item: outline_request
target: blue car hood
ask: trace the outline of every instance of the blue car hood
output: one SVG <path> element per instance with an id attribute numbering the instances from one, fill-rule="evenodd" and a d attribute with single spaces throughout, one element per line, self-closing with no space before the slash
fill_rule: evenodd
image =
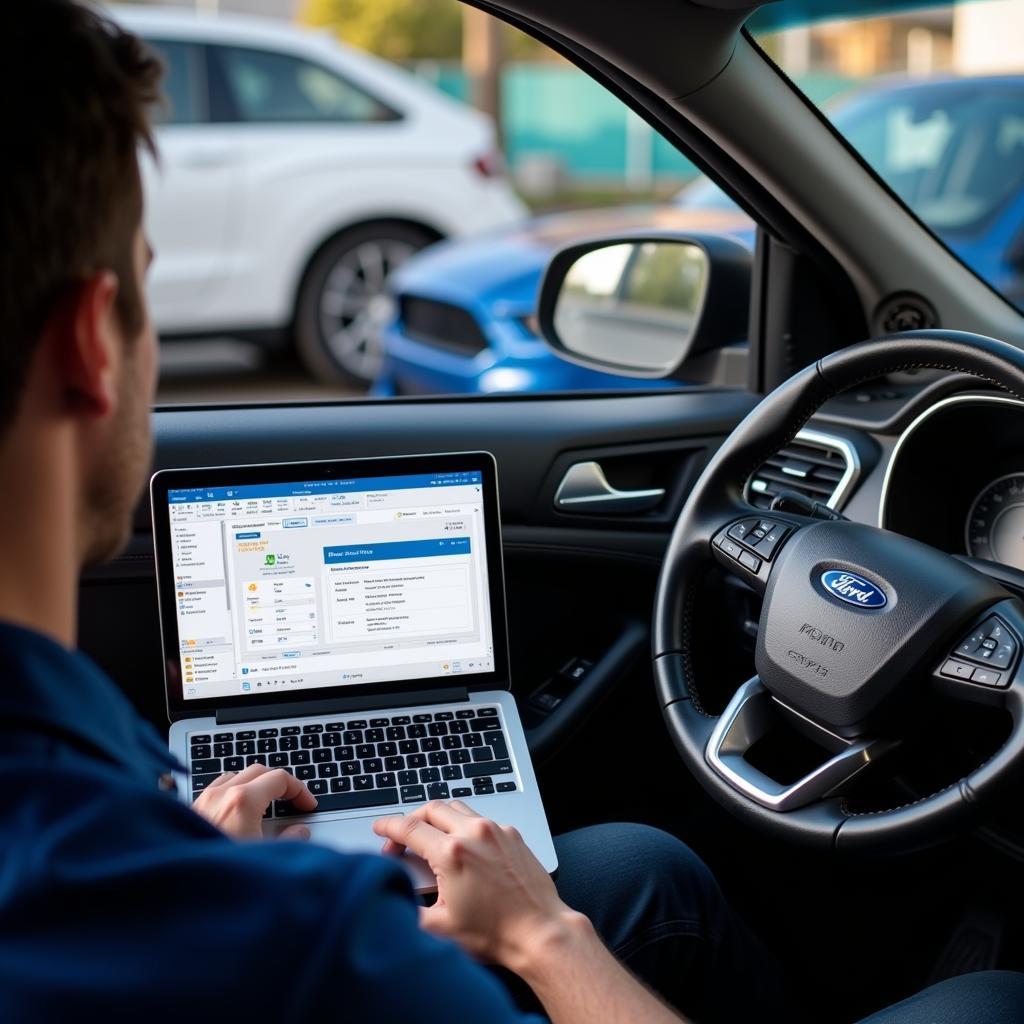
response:
<path id="1" fill-rule="evenodd" d="M 391 280 L 395 294 L 410 294 L 483 310 L 494 316 L 528 316 L 534 311 L 540 279 L 552 254 L 563 246 L 594 236 L 632 231 L 653 230 L 730 234 L 753 247 L 754 223 L 738 209 L 685 209 L 666 205 L 622 207 L 557 214 L 534 218 L 509 229 L 437 244 L 407 262 Z"/>

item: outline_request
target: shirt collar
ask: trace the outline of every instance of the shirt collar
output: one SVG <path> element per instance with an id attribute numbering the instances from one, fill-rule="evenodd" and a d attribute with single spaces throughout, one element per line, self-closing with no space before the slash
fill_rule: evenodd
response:
<path id="1" fill-rule="evenodd" d="M 90 748 L 93 753 L 129 769 L 151 785 L 167 771 L 183 770 L 153 728 L 140 717 L 118 686 L 85 654 L 68 650 L 45 635 L 14 625 L 0 622 L 0 722 L 18 723 L 18 730 L 43 732 L 78 746 Z"/>

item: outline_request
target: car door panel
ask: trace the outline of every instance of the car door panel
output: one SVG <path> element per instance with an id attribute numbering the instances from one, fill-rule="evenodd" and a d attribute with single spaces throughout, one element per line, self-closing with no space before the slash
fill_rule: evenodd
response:
<path id="1" fill-rule="evenodd" d="M 676 507 L 711 452 L 753 405 L 755 397 L 743 392 L 697 388 L 675 392 L 535 398 L 369 401 L 325 405 L 159 410 L 154 414 L 155 468 L 297 461 L 485 449 L 497 456 L 505 548 L 514 687 L 523 703 L 573 656 L 596 664 L 593 695 L 607 691 L 644 649 L 654 584 Z M 80 642 L 124 687 L 143 712 L 159 726 L 165 714 L 148 501 L 140 503 L 130 546 L 119 559 L 83 575 Z M 631 516 L 566 515 L 555 510 L 553 498 L 563 468 L 579 459 L 592 457 L 663 473 L 671 501 L 662 509 Z M 542 748 L 551 748 L 564 730 L 534 716 Z M 584 701 L 575 697 L 556 718 L 567 726 L 580 723 Z"/>
<path id="2" fill-rule="evenodd" d="M 216 125 L 210 124 L 207 82 L 207 48 L 186 39 L 169 38 L 158 34 L 146 40 L 167 66 L 166 102 L 159 108 L 154 132 L 158 156 L 142 150 L 141 167 L 146 202 L 145 223 L 148 236 L 158 257 L 151 272 L 148 291 L 154 320 L 160 330 L 169 333 L 187 331 L 205 324 L 210 303 L 224 279 L 232 247 L 238 243 L 242 154 Z"/>
<path id="3" fill-rule="evenodd" d="M 185 332 L 201 326 L 208 322 L 208 307 L 225 282 L 238 220 L 242 159 L 210 125 L 175 125 L 158 129 L 159 164 L 147 157 L 142 163 L 146 201 L 146 229 L 157 256 L 150 279 L 148 293 L 155 323 L 162 332 Z"/>

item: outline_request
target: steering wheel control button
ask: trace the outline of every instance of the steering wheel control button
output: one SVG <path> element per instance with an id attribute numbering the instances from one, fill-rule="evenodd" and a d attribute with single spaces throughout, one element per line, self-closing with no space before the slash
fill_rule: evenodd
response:
<path id="1" fill-rule="evenodd" d="M 787 528 L 779 524 L 774 524 L 756 544 L 754 550 L 765 559 L 770 560 L 773 556 L 777 547 L 785 537 L 788 532 Z"/>
<path id="2" fill-rule="evenodd" d="M 748 535 L 754 530 L 758 528 L 758 520 L 754 519 L 748 519 L 739 522 L 730 527 L 727 534 L 730 538 L 738 542 L 749 544 Z"/>
<path id="3" fill-rule="evenodd" d="M 982 685 L 997 687 L 1001 685 L 1002 681 L 1002 676 L 999 672 L 986 668 L 978 668 L 973 670 L 971 680 Z"/>
<path id="4" fill-rule="evenodd" d="M 1015 637 L 1004 623 L 997 616 L 992 616 L 960 643 L 954 652 L 957 656 L 987 667 L 1000 670 L 1008 669 L 1016 658 L 1018 643 Z"/>
<path id="5" fill-rule="evenodd" d="M 761 567 L 761 560 L 747 551 L 742 551 L 739 556 L 739 563 L 752 572 L 757 573 Z"/>
<path id="6" fill-rule="evenodd" d="M 762 560 L 771 561 L 776 549 L 790 530 L 785 525 L 769 519 L 746 519 L 732 525 L 728 530 L 726 536 L 749 550 L 755 552 Z M 732 558 L 739 558 L 738 555 L 728 552 Z M 726 550 L 720 542 L 719 546 Z"/>
<path id="7" fill-rule="evenodd" d="M 985 631 L 980 628 L 976 630 L 959 645 L 956 651 L 957 654 L 966 657 L 973 655 L 980 647 L 986 636 Z"/>
<path id="8" fill-rule="evenodd" d="M 942 667 L 940 674 L 946 677 L 959 679 L 967 681 L 971 680 L 973 674 L 975 670 L 972 666 L 949 658 Z"/>
<path id="9" fill-rule="evenodd" d="M 989 660 L 992 666 L 1001 669 L 1009 668 L 1015 653 L 1015 647 L 1011 644 L 1003 644 L 997 649 Z"/>
<path id="10" fill-rule="evenodd" d="M 742 552 L 741 546 L 724 535 L 718 539 L 718 545 L 721 551 L 732 559 L 738 560 Z"/>

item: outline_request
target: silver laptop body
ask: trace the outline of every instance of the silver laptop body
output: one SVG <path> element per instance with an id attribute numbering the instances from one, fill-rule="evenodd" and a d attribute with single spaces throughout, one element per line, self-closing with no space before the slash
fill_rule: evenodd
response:
<path id="1" fill-rule="evenodd" d="M 299 821 L 310 827 L 313 841 L 346 851 L 379 852 L 383 843 L 370 826 L 378 817 L 406 814 L 431 799 L 461 799 L 481 814 L 517 828 L 549 873 L 557 862 L 525 735 L 510 686 L 495 462 L 488 452 L 381 459 L 161 471 L 151 479 L 151 496 L 171 747 L 188 771 L 178 777 L 181 799 L 190 801 L 220 774 L 256 762 L 287 769 L 305 780 L 319 801 L 317 813 L 303 815 L 284 802 L 269 809 L 263 828 L 268 837 Z M 403 858 L 419 892 L 435 888 L 433 875 L 416 857 Z"/>

